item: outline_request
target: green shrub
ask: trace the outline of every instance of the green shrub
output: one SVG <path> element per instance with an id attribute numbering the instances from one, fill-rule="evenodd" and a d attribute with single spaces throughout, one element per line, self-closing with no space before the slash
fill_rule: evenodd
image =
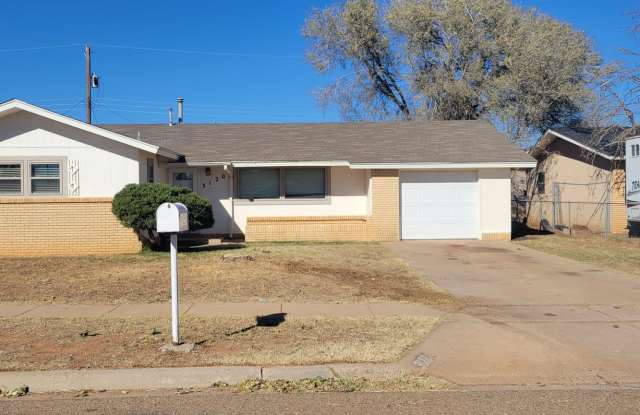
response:
<path id="1" fill-rule="evenodd" d="M 146 183 L 144 184 L 128 184 L 114 197 L 112 204 L 112 211 L 124 226 L 134 229 L 143 243 L 148 246 L 157 247 L 162 246 L 162 240 L 155 231 L 156 227 L 156 209 L 164 202 L 183 203 L 189 210 L 189 230 L 205 229 L 213 226 L 214 221 L 211 203 L 203 197 L 185 188 L 158 183 Z"/>

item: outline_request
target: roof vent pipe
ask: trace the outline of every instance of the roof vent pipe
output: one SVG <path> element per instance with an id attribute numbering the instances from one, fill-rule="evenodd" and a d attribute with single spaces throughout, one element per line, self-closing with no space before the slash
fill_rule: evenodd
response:
<path id="1" fill-rule="evenodd" d="M 178 103 L 178 125 L 182 124 L 183 122 L 183 105 L 184 99 L 181 97 L 179 97 L 177 101 Z"/>
<path id="2" fill-rule="evenodd" d="M 168 125 L 170 126 L 172 126 L 174 125 L 173 120 L 173 110 L 174 109 L 170 108 L 168 110 L 168 117 L 169 121 Z"/>

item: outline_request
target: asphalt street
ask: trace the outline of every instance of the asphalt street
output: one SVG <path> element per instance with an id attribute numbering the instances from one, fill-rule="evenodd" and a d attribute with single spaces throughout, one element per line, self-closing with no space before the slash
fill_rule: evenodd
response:
<path id="1" fill-rule="evenodd" d="M 0 414 L 8 414 L 229 414 L 395 414 L 548 414 L 570 415 L 575 414 L 640 414 L 640 388 L 619 388 L 595 387 L 583 389 L 541 389 L 531 390 L 466 390 L 409 393 L 232 393 L 204 390 L 183 394 L 173 391 L 132 392 L 125 394 L 118 392 L 92 393 L 85 397 L 76 397 L 72 394 L 32 395 L 13 399 L 0 399 Z"/>

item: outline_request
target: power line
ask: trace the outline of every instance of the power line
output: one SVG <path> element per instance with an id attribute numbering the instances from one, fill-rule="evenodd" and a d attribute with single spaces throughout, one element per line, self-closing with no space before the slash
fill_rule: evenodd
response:
<path id="1" fill-rule="evenodd" d="M 70 101 L 74 101 L 74 102 L 79 98 L 77 97 L 69 97 L 67 98 L 39 98 L 31 99 L 28 101 L 33 102 L 51 102 Z"/>
<path id="2" fill-rule="evenodd" d="M 134 123 L 134 121 L 115 111 L 114 111 L 108 107 L 98 102 L 95 102 L 96 107 L 98 108 L 98 107 L 106 110 L 119 117 L 128 122 L 133 123 Z"/>
<path id="3" fill-rule="evenodd" d="M 65 45 L 58 45 L 44 46 L 40 46 L 20 48 L 4 49 L 0 49 L 0 53 L 9 52 L 23 52 L 40 50 L 53 49 L 66 48 L 82 46 L 82 44 L 67 44 Z"/>
<path id="4" fill-rule="evenodd" d="M 189 113 L 208 113 L 222 110 L 231 112 L 262 113 L 270 111 L 280 111 L 289 114 L 303 114 L 304 112 L 299 110 L 299 107 L 283 107 L 265 106 L 261 107 L 257 106 L 219 105 L 196 105 L 188 104 Z M 120 107 L 146 109 L 154 109 L 163 110 L 167 109 L 169 105 L 159 101 L 135 100 L 112 98 L 102 98 L 103 101 L 108 101 L 110 105 Z"/>
<path id="5" fill-rule="evenodd" d="M 248 53 L 226 52 L 213 51 L 193 50 L 162 48 L 142 47 L 122 45 L 106 44 L 93 44 L 94 46 L 106 48 L 124 49 L 154 52 L 161 52 L 176 53 L 221 56 L 248 57 L 280 58 L 283 59 L 298 59 L 302 56 L 294 55 L 285 55 L 261 53 Z"/>
<path id="6" fill-rule="evenodd" d="M 71 112 L 81 104 L 84 102 L 84 99 L 81 99 L 74 105 L 62 114 L 63 115 L 67 115 Z"/>

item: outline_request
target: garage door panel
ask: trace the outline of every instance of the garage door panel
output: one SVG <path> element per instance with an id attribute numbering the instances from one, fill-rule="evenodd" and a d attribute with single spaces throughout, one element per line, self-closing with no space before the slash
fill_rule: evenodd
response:
<path id="1" fill-rule="evenodd" d="M 478 197 L 477 174 L 468 172 L 406 172 L 401 175 L 402 231 L 402 239 L 474 239 L 478 237 Z"/>

